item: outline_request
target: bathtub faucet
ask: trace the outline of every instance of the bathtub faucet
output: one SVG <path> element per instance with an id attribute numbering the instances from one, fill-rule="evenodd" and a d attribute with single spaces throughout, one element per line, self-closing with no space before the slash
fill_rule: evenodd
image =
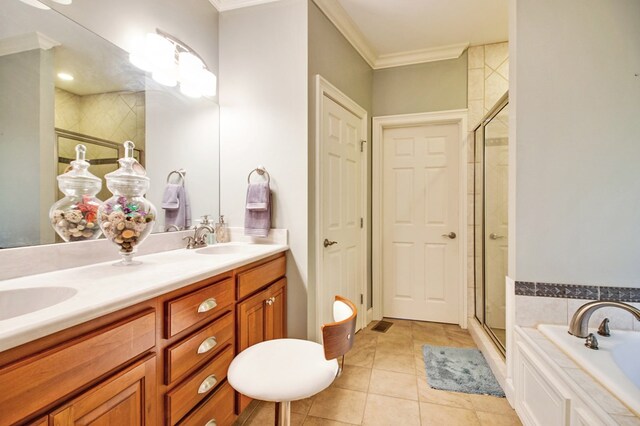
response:
<path id="1" fill-rule="evenodd" d="M 616 301 L 593 301 L 585 304 L 578 308 L 574 314 L 569 325 L 569 334 L 582 338 L 586 338 L 589 334 L 588 329 L 589 320 L 594 311 L 603 307 L 616 307 L 627 311 L 634 315 L 637 320 L 640 321 L 640 310 L 628 304 Z"/>

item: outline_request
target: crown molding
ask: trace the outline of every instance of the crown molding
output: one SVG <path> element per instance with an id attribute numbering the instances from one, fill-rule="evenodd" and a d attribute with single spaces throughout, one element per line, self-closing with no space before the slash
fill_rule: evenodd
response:
<path id="1" fill-rule="evenodd" d="M 279 0 L 209 0 L 210 3 L 220 12 L 241 8 L 246 7 L 254 6 L 262 4 L 270 3 Z"/>
<path id="2" fill-rule="evenodd" d="M 379 55 L 338 1 L 334 0 L 313 0 L 325 15 L 351 44 L 369 65 L 374 69 L 380 69 L 415 64 L 457 58 L 468 48 L 469 43 L 465 43 L 418 50 Z"/>
<path id="3" fill-rule="evenodd" d="M 314 0 L 314 2 L 326 16 L 350 43 L 368 64 L 375 69 L 375 63 L 378 53 L 362 33 L 357 26 L 337 0 Z"/>
<path id="4" fill-rule="evenodd" d="M 469 43 L 462 43 L 460 44 L 450 45 L 432 48 L 381 55 L 376 58 L 374 69 L 380 69 L 407 65 L 423 63 L 451 59 L 457 59 L 469 47 Z"/>
<path id="5" fill-rule="evenodd" d="M 37 49 L 48 50 L 56 46 L 60 45 L 60 43 L 53 39 L 39 32 L 32 32 L 11 37 L 5 38 L 0 41 L 0 56 L 4 56 L 13 54 Z"/>

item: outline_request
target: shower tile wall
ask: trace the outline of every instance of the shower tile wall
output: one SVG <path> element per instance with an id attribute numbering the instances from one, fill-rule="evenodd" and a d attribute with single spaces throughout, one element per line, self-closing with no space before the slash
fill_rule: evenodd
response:
<path id="1" fill-rule="evenodd" d="M 145 145 L 145 92 L 104 93 L 92 95 L 79 96 L 64 90 L 56 88 L 55 97 L 55 125 L 59 128 L 115 142 L 122 143 L 127 140 L 131 140 L 135 143 L 137 148 L 144 149 Z"/>
<path id="2" fill-rule="evenodd" d="M 508 42 L 469 47 L 468 52 L 468 121 L 469 131 L 473 130 L 482 118 L 495 104 L 508 89 L 508 72 L 509 68 L 508 47 Z M 473 184 L 474 174 L 474 153 L 472 147 L 468 151 L 468 174 L 469 178 L 468 187 L 468 214 L 467 218 L 468 230 L 468 317 L 474 317 L 474 278 L 473 269 L 475 252 L 473 244 L 474 226 L 473 222 L 474 210 L 474 188 Z"/>
<path id="3" fill-rule="evenodd" d="M 122 92 L 104 93 L 80 96 L 61 89 L 55 88 L 55 127 L 61 129 L 102 139 L 121 144 L 128 140 L 133 141 L 138 149 L 145 150 L 145 92 Z M 117 165 L 97 165 L 93 164 L 90 171 L 102 179 L 106 173 L 114 170 Z M 93 144 L 91 152 L 103 158 L 108 157 L 114 157 L 113 148 L 101 147 Z M 75 158 L 74 144 L 66 144 L 59 145 L 60 151 L 58 155 L 65 158 Z M 104 199 L 110 197 L 110 193 L 104 184 L 97 198 Z M 65 166 L 59 163 L 57 173 L 63 173 Z M 58 198 L 63 195 L 58 192 Z"/>

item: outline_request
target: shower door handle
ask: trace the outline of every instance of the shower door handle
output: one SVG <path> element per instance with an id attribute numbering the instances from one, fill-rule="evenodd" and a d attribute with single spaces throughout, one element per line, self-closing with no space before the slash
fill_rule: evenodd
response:
<path id="1" fill-rule="evenodd" d="M 446 234 L 442 234 L 442 236 L 451 239 L 455 239 L 457 236 L 455 232 L 450 232 Z"/>
<path id="2" fill-rule="evenodd" d="M 491 233 L 489 236 L 490 239 L 492 240 L 496 240 L 504 238 L 504 236 L 496 234 L 497 233 Z"/>

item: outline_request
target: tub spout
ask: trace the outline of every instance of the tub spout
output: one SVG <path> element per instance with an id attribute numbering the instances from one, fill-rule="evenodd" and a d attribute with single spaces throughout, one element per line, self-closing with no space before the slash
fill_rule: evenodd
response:
<path id="1" fill-rule="evenodd" d="M 603 307 L 614 307 L 622 309 L 631 313 L 640 322 L 640 310 L 628 304 L 616 301 L 594 301 L 585 304 L 578 308 L 574 314 L 569 325 L 569 334 L 582 338 L 586 338 L 589 334 L 588 329 L 589 320 L 594 311 Z"/>

